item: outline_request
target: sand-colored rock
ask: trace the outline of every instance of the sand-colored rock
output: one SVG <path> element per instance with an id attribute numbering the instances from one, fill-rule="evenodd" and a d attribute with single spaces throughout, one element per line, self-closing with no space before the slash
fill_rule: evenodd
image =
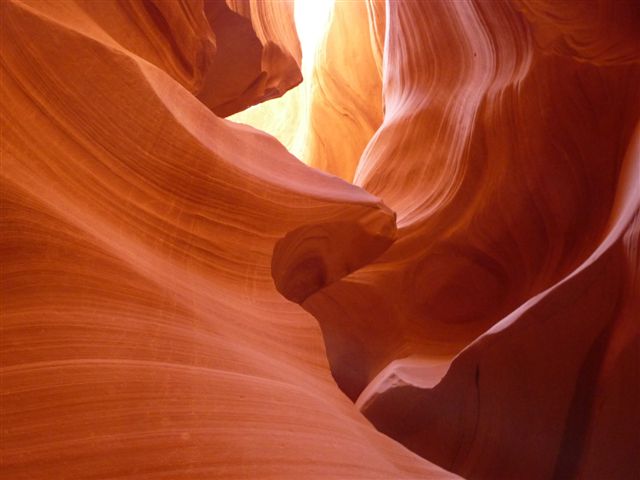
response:
<path id="1" fill-rule="evenodd" d="M 6 0 L 1 3 L 1 179 L 0 472 L 10 479 L 146 478 L 330 478 L 629 479 L 640 475 L 640 138 L 640 11 L 633 2 L 481 1 L 338 1 L 329 13 L 326 31 L 311 51 L 294 24 L 303 2 L 246 0 Z"/>
<path id="2" fill-rule="evenodd" d="M 277 293 L 271 277 L 271 256 L 276 242 L 303 225 L 340 223 L 358 234 L 357 242 L 314 249 L 314 257 L 331 266 L 359 256 L 362 247 L 378 248 L 381 236 L 394 235 L 394 217 L 378 199 L 356 187 L 302 165 L 270 136 L 219 118 L 168 73 L 126 48 L 72 5 L 57 12 L 46 5 L 2 2 L 2 264 L 2 475 L 7 478 L 313 478 L 446 478 L 453 477 L 374 430 L 331 380 L 319 329 L 313 317 Z"/>
<path id="3" fill-rule="evenodd" d="M 376 53 L 371 37 L 378 20 L 373 11 L 369 17 L 367 2 L 336 2 L 324 42 L 320 47 L 313 72 L 313 84 L 314 88 L 309 107 L 310 119 L 306 149 L 303 155 L 308 164 L 352 182 L 361 155 L 368 142 L 382 122 L 381 76 L 376 63 Z M 384 11 L 378 12 L 384 26 Z"/>
<path id="4" fill-rule="evenodd" d="M 384 35 L 384 2 L 350 1 L 336 3 L 331 11 L 326 32 L 320 41 L 311 64 L 307 66 L 303 57 L 303 70 L 307 80 L 306 84 L 275 101 L 262 104 L 233 116 L 231 120 L 252 125 L 273 135 L 307 164 L 349 181 L 353 180 L 354 174 L 363 151 L 382 121 L 381 72 L 381 45 Z"/>
<path id="5" fill-rule="evenodd" d="M 299 69 L 301 53 L 294 31 L 292 2 L 262 2 L 236 1 L 227 3 L 216 0 L 141 0 L 105 1 L 77 0 L 24 0 L 24 7 L 54 18 L 63 25 L 109 45 L 117 44 L 159 67 L 180 83 L 219 116 L 226 116 L 268 99 L 280 96 L 303 80 Z"/>
<path id="6" fill-rule="evenodd" d="M 542 29 L 584 47 L 570 55 L 556 44 L 540 43 L 541 26 L 557 13 L 554 5 L 532 2 L 524 16 L 522 4 L 503 2 L 389 2 L 383 85 L 385 119 L 359 163 L 354 182 L 380 197 L 398 216 L 398 239 L 378 260 L 309 297 L 303 305 L 321 322 L 335 379 L 378 428 L 428 459 L 468 478 L 631 478 L 640 471 L 635 452 L 640 445 L 637 429 L 620 420 L 625 415 L 638 425 L 638 371 L 637 274 L 637 228 L 639 176 L 634 135 L 640 116 L 640 66 L 629 45 L 639 45 L 637 32 L 616 31 L 616 37 L 586 40 L 578 35 L 594 28 L 595 17 L 565 3 L 557 11 L 568 23 Z M 601 33 L 616 29 L 607 16 L 598 18 Z"/>
<path id="7" fill-rule="evenodd" d="M 636 186 L 640 174 L 640 134 L 638 130 L 623 167 L 619 190 L 605 237 L 590 257 L 561 281 L 528 301 L 483 334 L 457 356 L 441 381 L 425 385 L 424 380 L 434 376 L 433 366 L 428 361 L 416 362 L 409 368 L 407 360 L 399 360 L 370 383 L 358 400 L 357 405 L 381 430 L 432 461 L 467 478 L 633 478 L 640 469 L 637 453 L 640 443 L 637 427 L 640 403 L 638 354 L 640 335 L 637 313 L 640 309 L 640 285 L 638 281 L 638 235 L 640 231 L 640 192 Z"/>
<path id="8" fill-rule="evenodd" d="M 210 25 L 216 36 L 217 52 L 205 79 L 203 88 L 197 94 L 198 98 L 207 105 L 219 116 L 227 116 L 238 112 L 250 106 L 270 99 L 279 97 L 303 80 L 300 71 L 301 53 L 293 22 L 293 2 L 289 0 L 270 2 L 251 0 L 205 0 L 203 10 Z"/>

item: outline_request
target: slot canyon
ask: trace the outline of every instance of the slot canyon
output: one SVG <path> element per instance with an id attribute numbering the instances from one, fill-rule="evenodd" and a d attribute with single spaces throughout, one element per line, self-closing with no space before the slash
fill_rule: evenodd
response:
<path id="1" fill-rule="evenodd" d="M 1 0 L 1 253 L 0 478 L 4 480 L 357 479 L 640 480 L 640 1 L 629 0 Z"/>

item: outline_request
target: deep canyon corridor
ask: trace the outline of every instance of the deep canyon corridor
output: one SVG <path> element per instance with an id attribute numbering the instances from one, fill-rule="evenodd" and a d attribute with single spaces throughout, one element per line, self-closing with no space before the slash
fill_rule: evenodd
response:
<path id="1" fill-rule="evenodd" d="M 0 0 L 1 102 L 0 479 L 13 480 L 349 479 L 640 480 L 640 1 L 629 0 Z"/>

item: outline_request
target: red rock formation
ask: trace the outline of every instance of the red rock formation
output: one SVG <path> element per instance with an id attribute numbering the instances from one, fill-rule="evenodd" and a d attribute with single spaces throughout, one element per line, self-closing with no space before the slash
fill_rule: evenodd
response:
<path id="1" fill-rule="evenodd" d="M 446 478 L 450 476 L 374 430 L 337 388 L 330 375 L 319 329 L 312 317 L 277 293 L 271 277 L 272 251 L 279 238 L 294 276 L 301 269 L 320 279 L 315 288 L 334 278 L 323 274 L 325 264 L 336 272 L 357 269 L 362 248 L 375 252 L 395 233 L 394 217 L 379 200 L 356 187 L 303 166 L 270 136 L 218 118 L 172 77 L 159 59 L 151 63 L 135 52 L 153 51 L 155 37 L 137 36 L 134 52 L 107 31 L 112 21 L 137 33 L 138 21 L 115 3 L 107 6 L 120 15 L 91 16 L 85 13 L 103 3 L 27 4 L 13 0 L 2 3 L 2 409 L 2 471 L 5 478 L 297 478 Z M 318 230 L 331 239 L 338 224 L 343 246 L 315 241 Z M 292 245 L 286 234 L 310 222 L 320 226 L 312 232 L 301 231 Z"/>
<path id="2" fill-rule="evenodd" d="M 301 55 L 300 48 L 293 23 L 293 2 L 289 0 L 274 2 L 266 2 L 251 0 L 230 0 L 226 2 L 213 0 L 205 0 L 203 10 L 216 38 L 217 51 L 202 88 L 197 94 L 198 98 L 220 116 L 230 115 L 256 103 L 280 96 L 303 80 L 299 70 Z"/>
<path id="3" fill-rule="evenodd" d="M 232 118 L 269 130 L 312 165 L 354 182 L 350 184 L 302 164 L 273 138 L 253 128 L 220 118 L 281 95 L 301 81 L 301 50 L 293 25 L 293 2 L 190 0 L 73 1 L 7 0 L 0 3 L 2 23 L 1 184 L 2 203 L 1 468 L 6 478 L 353 478 L 626 479 L 640 475 L 640 239 L 640 10 L 631 2 L 473 1 L 339 2 L 334 9 L 306 90 L 297 89 Z"/>
<path id="4" fill-rule="evenodd" d="M 398 239 L 377 261 L 308 298 L 303 305 L 321 322 L 335 379 L 379 429 L 436 463 L 469 478 L 631 478 L 640 472 L 637 454 L 640 449 L 638 350 L 638 220 L 639 184 L 637 139 L 640 77 L 637 32 L 613 27 L 619 7 L 600 5 L 610 15 L 591 16 L 582 5 L 525 5 L 496 2 L 389 2 L 384 82 L 385 120 L 360 161 L 355 182 L 380 197 L 398 214 Z"/>
<path id="5" fill-rule="evenodd" d="M 319 46 L 311 64 L 302 66 L 307 80 L 306 84 L 274 102 L 267 102 L 233 116 L 232 120 L 252 125 L 273 135 L 308 164 L 349 181 L 353 180 L 354 174 L 366 145 L 382 122 L 381 69 L 381 51 L 384 33 L 384 2 L 355 2 L 337 2 L 331 12 L 326 33 L 319 39 Z"/>
<path id="6" fill-rule="evenodd" d="M 351 182 L 364 148 L 382 121 L 381 75 L 376 66 L 377 55 L 375 39 L 371 39 L 372 23 L 378 21 L 384 29 L 384 10 L 375 10 L 366 2 L 337 2 L 333 11 L 333 17 L 317 56 L 313 77 L 315 90 L 309 104 L 310 120 L 306 149 L 303 154 L 307 163 Z M 371 18 L 368 13 L 367 6 L 371 11 Z M 325 127 L 332 124 L 331 130 Z"/>

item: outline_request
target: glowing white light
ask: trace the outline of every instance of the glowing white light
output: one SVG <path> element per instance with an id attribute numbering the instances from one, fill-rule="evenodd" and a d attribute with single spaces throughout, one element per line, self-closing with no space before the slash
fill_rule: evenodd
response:
<path id="1" fill-rule="evenodd" d="M 310 126 L 310 106 L 313 99 L 312 95 L 314 78 L 313 74 L 316 58 L 316 53 L 321 46 L 329 25 L 335 0 L 295 0 L 294 7 L 294 19 L 302 51 L 302 62 L 301 69 L 304 79 L 302 84 L 292 89 L 280 98 L 273 99 L 249 108 L 227 118 L 233 121 L 251 125 L 276 137 L 292 153 L 304 162 Z"/>
<path id="2" fill-rule="evenodd" d="M 309 76 L 313 68 L 315 55 L 326 31 L 335 0 L 295 0 L 294 9 L 294 18 L 302 52 L 302 68 L 303 76 Z"/>

